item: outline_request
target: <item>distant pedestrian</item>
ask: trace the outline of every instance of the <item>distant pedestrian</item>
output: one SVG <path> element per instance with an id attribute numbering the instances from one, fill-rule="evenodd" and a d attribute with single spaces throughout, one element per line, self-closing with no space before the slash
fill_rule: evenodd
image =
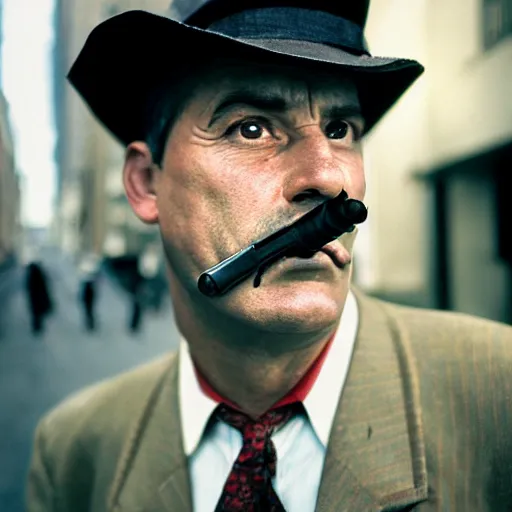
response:
<path id="1" fill-rule="evenodd" d="M 97 327 L 96 310 L 99 269 L 100 262 L 98 256 L 92 252 L 84 255 L 80 264 L 79 269 L 81 276 L 81 283 L 79 299 L 83 307 L 84 323 L 87 331 L 94 331 Z"/>
<path id="2" fill-rule="evenodd" d="M 83 304 L 84 310 L 84 315 L 85 327 L 88 331 L 92 331 L 96 329 L 95 313 L 96 291 L 96 282 L 93 278 L 89 278 L 82 283 L 82 287 L 81 300 Z"/>
<path id="3" fill-rule="evenodd" d="M 48 276 L 40 262 L 33 261 L 27 265 L 26 274 L 26 289 L 29 309 L 31 317 L 31 330 L 36 335 L 41 334 L 44 330 L 46 317 L 52 312 L 54 307 L 49 288 Z"/>

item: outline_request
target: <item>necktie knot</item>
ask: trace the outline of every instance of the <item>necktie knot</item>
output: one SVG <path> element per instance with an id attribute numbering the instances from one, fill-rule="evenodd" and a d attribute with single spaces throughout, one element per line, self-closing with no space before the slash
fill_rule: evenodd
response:
<path id="1" fill-rule="evenodd" d="M 272 434 L 276 428 L 287 423 L 298 411 L 298 404 L 292 404 L 273 410 L 268 411 L 257 419 L 252 419 L 247 415 L 222 403 L 217 410 L 217 417 L 224 422 L 241 432 L 245 441 L 248 438 L 264 438 Z"/>
<path id="2" fill-rule="evenodd" d="M 280 408 L 269 411 L 257 419 L 253 419 L 243 413 L 223 404 L 219 406 L 216 412 L 217 418 L 241 432 L 243 439 L 243 445 L 227 481 L 216 511 L 246 511 L 267 510 L 271 512 L 285 511 L 272 487 L 271 480 L 276 475 L 276 451 L 271 436 L 274 431 L 286 423 L 302 409 L 299 403 L 286 405 Z"/>

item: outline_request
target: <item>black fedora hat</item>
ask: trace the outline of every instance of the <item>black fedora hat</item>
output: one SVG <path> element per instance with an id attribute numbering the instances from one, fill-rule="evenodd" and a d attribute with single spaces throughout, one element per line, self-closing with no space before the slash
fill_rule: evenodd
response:
<path id="1" fill-rule="evenodd" d="M 335 1 L 331 0 L 209 0 L 181 21 L 139 10 L 122 13 L 99 24 L 91 33 L 68 74 L 68 79 L 99 120 L 125 145 L 137 140 L 145 140 L 147 133 L 147 110 L 155 90 L 163 80 L 180 80 L 185 66 L 193 69 L 198 61 L 218 56 L 267 59 L 316 66 L 330 67 L 333 72 L 351 76 L 357 85 L 367 131 L 371 128 L 422 73 L 424 68 L 414 60 L 389 57 L 373 57 L 368 50 L 363 36 L 370 0 Z M 135 67 L 143 65 L 145 72 L 137 72 Z"/>

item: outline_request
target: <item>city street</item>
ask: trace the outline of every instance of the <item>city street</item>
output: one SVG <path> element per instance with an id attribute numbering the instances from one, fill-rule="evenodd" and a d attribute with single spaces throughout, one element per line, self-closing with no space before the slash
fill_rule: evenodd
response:
<path id="1" fill-rule="evenodd" d="M 78 277 L 71 263 L 53 250 L 43 254 L 42 261 L 50 273 L 52 294 L 57 308 L 49 319 L 45 333 L 35 338 L 30 331 L 30 324 L 23 286 L 23 274 L 20 268 L 0 283 L 0 512 L 22 512 L 25 477 L 30 456 L 33 431 L 41 415 L 69 394 L 85 386 L 128 369 L 177 347 L 178 337 L 168 300 L 165 301 L 159 313 L 148 312 L 143 318 L 141 333 L 131 334 L 127 328 L 130 306 L 128 296 L 107 277 L 102 275 L 98 292 L 98 330 L 91 334 L 85 331 L 78 296 Z"/>

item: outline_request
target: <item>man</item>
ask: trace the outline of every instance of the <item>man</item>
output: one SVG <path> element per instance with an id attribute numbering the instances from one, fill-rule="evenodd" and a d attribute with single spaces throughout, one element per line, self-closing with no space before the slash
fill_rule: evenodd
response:
<path id="1" fill-rule="evenodd" d="M 81 279 L 79 294 L 79 299 L 83 307 L 84 321 L 85 330 L 92 332 L 96 329 L 96 313 L 95 308 L 97 301 L 97 288 L 99 275 L 98 268 L 99 264 L 98 259 L 95 255 L 89 253 L 83 260 L 80 265 Z"/>
<path id="2" fill-rule="evenodd" d="M 86 330 L 91 331 L 95 330 L 95 312 L 94 308 L 96 295 L 96 284 L 94 279 L 89 278 L 82 283 L 81 296 L 82 301 L 84 309 L 84 314 L 85 326 Z"/>
<path id="3" fill-rule="evenodd" d="M 43 333 L 45 328 L 45 321 L 47 316 L 50 315 L 53 309 L 53 303 L 49 287 L 49 279 L 47 273 L 44 268 L 42 262 L 38 261 L 31 261 L 27 266 L 25 284 L 31 320 L 31 325 L 32 333 L 37 336 Z"/>
<path id="4" fill-rule="evenodd" d="M 360 140 L 423 70 L 415 61 L 371 57 L 364 45 L 363 31 L 369 2 L 211 0 L 181 23 L 141 12 L 129 12 L 106 21 L 93 31 L 70 73 L 71 81 L 98 117 L 127 147 L 123 178 L 128 199 L 142 222 L 160 224 L 175 315 L 183 339 L 179 352 L 80 393 L 52 411 L 38 426 L 28 485 L 28 511 L 283 511 L 504 511 L 512 508 L 512 417 L 511 412 L 512 328 L 458 314 L 414 310 L 374 300 L 350 287 L 351 257 L 356 230 L 345 234 L 309 258 L 285 258 L 265 269 L 258 287 L 248 278 L 220 297 L 208 298 L 197 290 L 200 273 L 342 193 L 362 201 L 366 189 Z"/>

